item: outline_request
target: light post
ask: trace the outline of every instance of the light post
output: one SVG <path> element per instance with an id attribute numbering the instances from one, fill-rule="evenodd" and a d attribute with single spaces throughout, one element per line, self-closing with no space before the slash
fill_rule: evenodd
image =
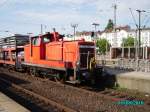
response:
<path id="1" fill-rule="evenodd" d="M 78 26 L 78 24 L 71 24 L 72 29 L 73 27 L 74 33 L 74 41 L 75 39 L 76 33 L 76 29 Z"/>
<path id="2" fill-rule="evenodd" d="M 47 25 L 41 24 L 41 35 L 43 35 L 43 28 L 45 28 L 46 30 Z"/>
<path id="3" fill-rule="evenodd" d="M 96 31 L 97 33 L 97 27 L 101 24 L 95 23 L 91 24 L 94 26 L 95 30 L 95 38 L 97 35 Z"/>

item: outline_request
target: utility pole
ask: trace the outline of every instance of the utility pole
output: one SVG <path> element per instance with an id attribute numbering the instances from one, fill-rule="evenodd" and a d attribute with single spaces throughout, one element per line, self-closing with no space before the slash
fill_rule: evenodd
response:
<path id="1" fill-rule="evenodd" d="M 71 24 L 72 29 L 73 27 L 74 33 L 74 39 L 75 41 L 76 29 L 78 26 L 78 24 Z"/>
<path id="2" fill-rule="evenodd" d="M 43 35 L 43 28 L 46 29 L 47 25 L 41 24 L 41 35 Z"/>
<path id="3" fill-rule="evenodd" d="M 143 10 L 135 10 L 138 12 L 139 18 L 138 32 L 138 59 L 140 59 L 141 49 L 140 50 L 141 44 L 141 13 L 143 12 L 147 12 Z"/>
<path id="4" fill-rule="evenodd" d="M 117 12 L 117 4 L 115 2 L 113 6 L 114 10 L 114 24 L 113 28 L 114 34 L 114 47 L 118 46 L 117 45 L 117 37 L 116 30 L 116 26 L 117 22 L 116 24 Z"/>

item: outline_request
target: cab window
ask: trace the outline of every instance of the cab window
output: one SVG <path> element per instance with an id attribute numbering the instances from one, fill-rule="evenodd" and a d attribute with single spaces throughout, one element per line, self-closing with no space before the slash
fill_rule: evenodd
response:
<path id="1" fill-rule="evenodd" d="M 39 44 L 39 38 L 37 37 L 35 38 L 33 38 L 32 41 L 32 45 L 38 46 Z"/>
<path id="2" fill-rule="evenodd" d="M 50 42 L 50 38 L 46 36 L 44 36 L 43 39 L 43 43 L 46 43 Z"/>

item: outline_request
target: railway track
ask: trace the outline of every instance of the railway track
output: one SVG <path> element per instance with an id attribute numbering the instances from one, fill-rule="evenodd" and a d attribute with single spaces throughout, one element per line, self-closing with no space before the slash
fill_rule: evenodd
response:
<path id="1" fill-rule="evenodd" d="M 38 106 L 39 106 L 41 110 L 39 110 L 39 111 L 43 110 L 41 111 L 48 112 L 76 112 L 76 111 L 72 109 L 62 105 L 46 98 L 40 95 L 26 89 L 21 87 L 22 86 L 19 86 L 9 81 L 2 78 L 0 78 L 0 81 L 4 83 L 1 85 L 5 86 L 3 85 L 7 86 L 6 85 L 14 89 L 12 90 L 15 90 L 15 94 L 16 92 L 17 94 L 23 96 L 21 97 L 25 97 L 31 100 L 30 101 L 30 102 L 34 102 L 34 104 L 38 104 Z"/>
<path id="2" fill-rule="evenodd" d="M 139 98 L 137 94 L 136 96 L 134 92 L 134 96 L 132 92 L 131 94 L 129 93 L 123 93 L 126 91 L 122 91 L 111 89 L 110 88 L 105 90 L 99 91 L 96 89 L 92 89 L 89 87 L 81 87 L 81 88 L 89 91 L 94 92 L 98 95 L 102 95 L 107 96 L 105 97 L 113 100 L 116 101 L 121 101 L 125 100 L 132 101 L 136 100 L 137 101 L 142 101 L 146 104 L 144 105 L 150 106 L 150 99 L 144 96 L 140 97 Z"/>
<path id="3" fill-rule="evenodd" d="M 18 84 L 22 86 L 21 87 L 41 95 L 42 96 L 43 96 L 47 99 L 51 99 L 56 102 L 58 103 L 58 102 L 76 111 L 91 112 L 91 111 L 96 112 L 96 111 L 103 112 L 121 112 L 119 111 L 126 112 L 149 112 L 150 110 L 148 103 L 143 104 L 145 105 L 135 106 L 131 106 L 117 105 L 116 102 L 123 100 L 131 100 L 129 101 L 136 100 L 142 100 L 135 97 L 135 98 L 130 95 L 126 94 L 125 94 L 111 90 L 110 89 L 102 91 L 98 91 L 94 89 L 94 90 L 89 87 L 78 87 L 80 88 L 69 86 L 70 85 L 59 84 L 52 81 L 47 80 L 35 77 L 33 77 L 26 75 L 26 76 L 21 73 L 16 72 L 12 71 L 5 71 L 4 69 L 3 76 L 0 77 L 2 77 L 6 80 L 13 82 L 18 85 Z M 8 73 L 11 76 L 18 78 L 16 79 L 11 78 L 13 77 L 8 77 Z M 16 81 L 18 80 L 24 80 L 22 81 Z"/>

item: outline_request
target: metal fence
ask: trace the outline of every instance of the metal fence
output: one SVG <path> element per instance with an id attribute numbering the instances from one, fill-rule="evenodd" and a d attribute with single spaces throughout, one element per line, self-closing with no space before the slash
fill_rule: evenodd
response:
<path id="1" fill-rule="evenodd" d="M 121 69 L 125 69 L 137 71 L 148 72 L 150 72 L 150 60 L 142 60 L 128 59 L 118 59 L 115 64 L 115 67 Z"/>
<path id="2" fill-rule="evenodd" d="M 123 70 L 138 71 L 146 72 L 150 72 L 150 60 L 143 60 L 129 59 L 117 59 L 113 60 L 109 59 L 111 60 L 101 59 L 99 61 L 99 58 L 96 62 L 101 65 L 108 66 L 118 69 Z"/>

